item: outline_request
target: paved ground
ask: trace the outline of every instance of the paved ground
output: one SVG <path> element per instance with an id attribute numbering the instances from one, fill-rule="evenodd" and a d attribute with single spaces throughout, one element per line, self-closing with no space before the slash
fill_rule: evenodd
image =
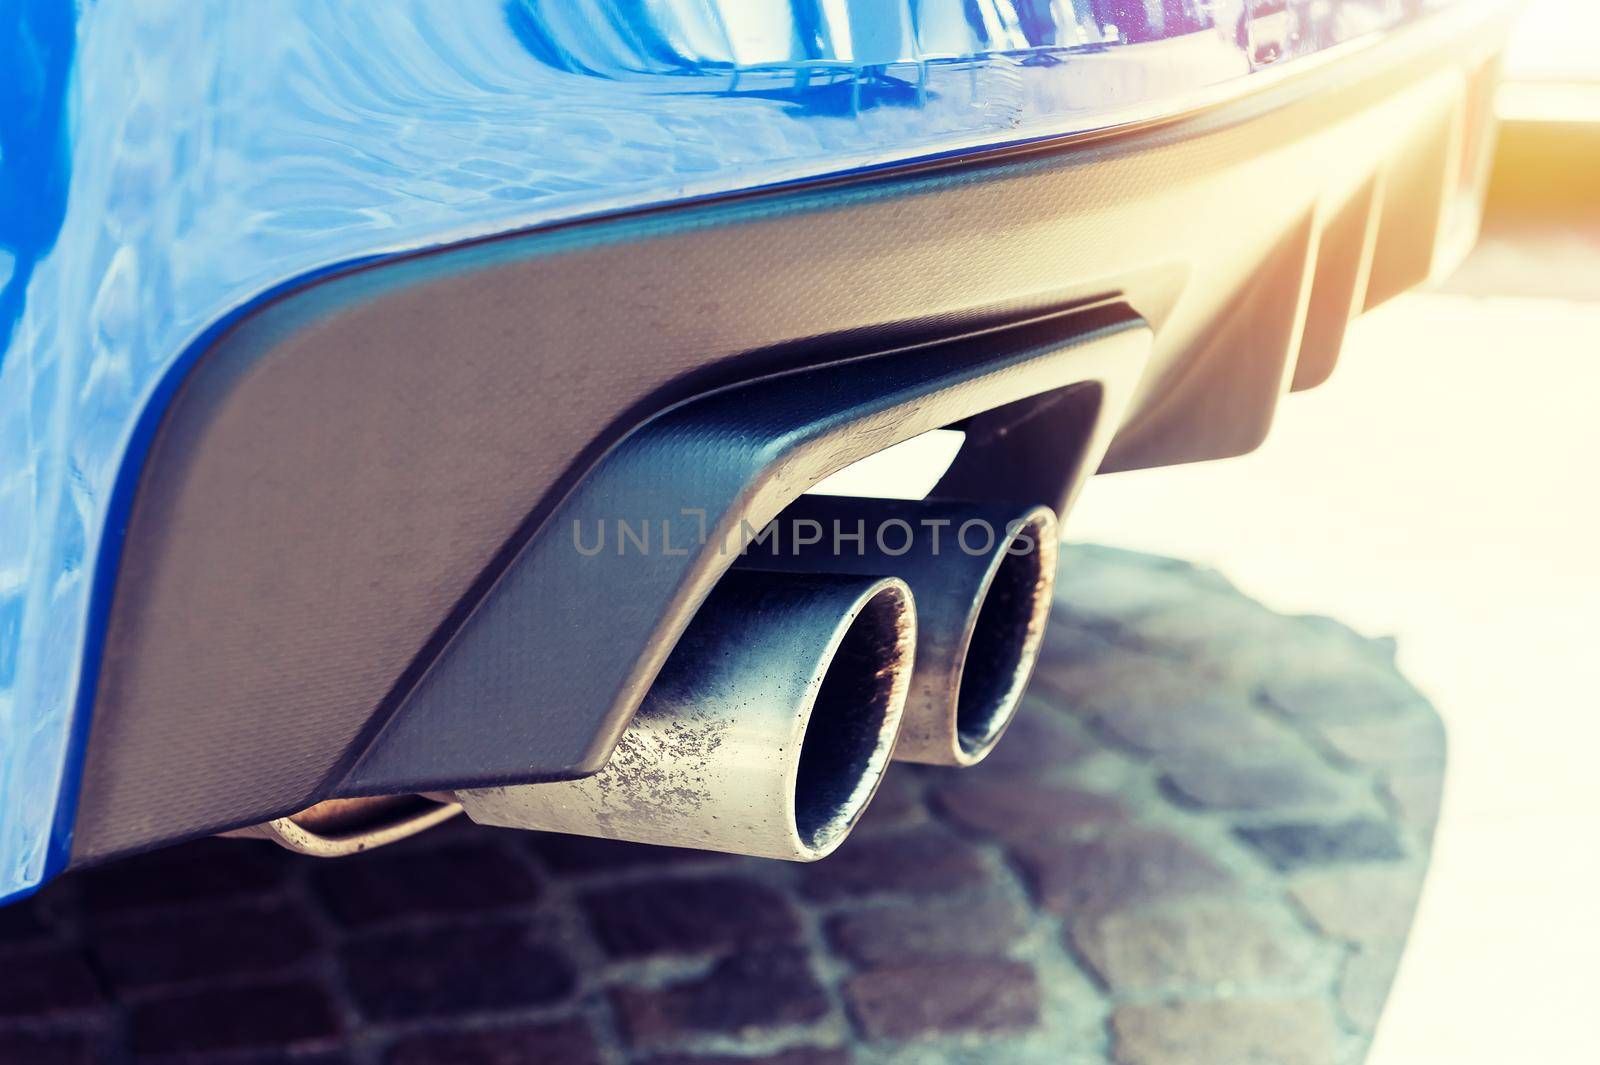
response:
<path id="1" fill-rule="evenodd" d="M 1363 632 L 1397 637 L 1401 669 L 1436 705 L 1450 736 L 1450 772 L 1426 892 L 1370 1065 L 1593 1065 L 1600 1060 L 1600 1033 L 1593 1021 L 1600 939 L 1600 853 L 1594 819 L 1600 804 L 1600 655 L 1595 652 L 1600 584 L 1600 502 L 1595 473 L 1600 425 L 1593 412 L 1600 380 L 1600 221 L 1533 227 L 1491 212 L 1485 242 L 1445 289 L 1408 295 L 1354 322 L 1338 369 L 1325 387 L 1286 399 L 1270 438 L 1258 452 L 1235 460 L 1093 478 L 1070 519 L 1073 536 L 1213 564 L 1253 597 L 1281 611 L 1326 613 Z"/>
<path id="2" fill-rule="evenodd" d="M 1065 559 L 1061 607 L 1027 708 L 993 758 L 970 772 L 894 769 L 858 833 L 829 861 L 806 867 L 454 825 L 408 844 L 341 862 L 315 862 L 248 841 L 208 841 L 65 879 L 28 904 L 0 912 L 0 1062 L 36 1065 L 125 1060 L 500 1065 L 529 1062 L 695 1065 L 734 1060 L 800 1065 L 943 1062 L 1311 1065 L 1362 1059 L 1409 927 L 1437 811 L 1445 752 L 1440 719 L 1393 667 L 1393 649 L 1325 619 L 1273 615 L 1206 570 L 1108 549 L 1076 548 Z"/>

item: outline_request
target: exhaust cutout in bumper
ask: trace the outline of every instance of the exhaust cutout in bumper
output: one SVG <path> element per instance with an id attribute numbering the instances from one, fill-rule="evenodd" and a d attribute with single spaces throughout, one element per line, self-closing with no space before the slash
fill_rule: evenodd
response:
<path id="1" fill-rule="evenodd" d="M 786 509 L 766 541 L 751 545 L 739 565 L 748 569 L 900 576 L 911 587 L 917 606 L 919 643 L 896 759 L 927 764 L 969 766 L 983 759 L 999 740 L 1016 711 L 1034 666 L 1048 620 L 1057 558 L 1057 521 L 1049 507 L 944 501 L 902 501 L 814 495 L 803 497 Z"/>
<path id="2" fill-rule="evenodd" d="M 580 780 L 463 790 L 455 796 L 472 819 L 482 823 L 805 861 L 822 858 L 842 842 L 873 795 L 895 746 L 910 679 L 916 625 L 911 593 L 899 578 L 732 572 L 717 585 L 683 635 L 603 770 Z"/>

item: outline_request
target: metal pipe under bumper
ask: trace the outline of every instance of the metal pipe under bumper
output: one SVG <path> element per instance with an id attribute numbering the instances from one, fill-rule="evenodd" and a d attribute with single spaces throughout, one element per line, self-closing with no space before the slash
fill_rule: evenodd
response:
<path id="1" fill-rule="evenodd" d="M 676 646 L 604 770 L 581 780 L 466 790 L 456 796 L 471 818 L 482 823 L 805 861 L 822 858 L 842 842 L 873 795 L 894 749 L 908 688 L 915 640 L 915 614 L 909 589 L 896 578 L 731 572 L 718 584 Z"/>
<path id="2" fill-rule="evenodd" d="M 747 569 L 899 576 L 912 588 L 918 612 L 918 642 L 914 672 L 896 759 L 921 763 L 966 766 L 977 763 L 995 746 L 1015 713 L 1032 672 L 1049 617 L 1057 555 L 1057 522 L 1049 507 L 946 501 L 904 501 L 815 495 L 802 497 L 784 511 L 761 541 L 751 543 L 739 565 Z"/>
<path id="3" fill-rule="evenodd" d="M 462 811 L 450 796 L 421 796 L 409 795 L 326 800 L 298 813 L 261 824 L 221 833 L 228 837 L 266 839 L 292 851 L 317 857 L 341 857 L 400 841 L 443 822 Z"/>

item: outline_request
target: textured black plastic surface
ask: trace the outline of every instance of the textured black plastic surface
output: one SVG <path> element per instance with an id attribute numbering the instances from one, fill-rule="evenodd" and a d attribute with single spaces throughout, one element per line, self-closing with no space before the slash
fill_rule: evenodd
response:
<path id="1" fill-rule="evenodd" d="M 748 540 L 805 490 L 850 463 L 918 434 L 1051 390 L 1091 381 L 1099 398 L 1085 462 L 1092 465 L 1103 451 L 1149 355 L 1150 330 L 1124 307 L 1111 306 L 890 356 L 882 355 L 738 386 L 675 408 L 647 422 L 612 449 L 520 552 L 367 749 L 337 793 L 377 794 L 569 777 L 596 771 L 605 760 L 694 611 Z"/>
<path id="2" fill-rule="evenodd" d="M 1419 48 L 1398 40 L 1216 111 L 1164 127 L 1007 159 L 954 162 L 942 169 L 515 235 L 327 279 L 246 318 L 197 363 L 158 432 L 134 506 L 110 618 L 74 843 L 78 862 L 283 815 L 327 795 L 341 782 L 485 592 L 595 462 L 646 417 L 707 390 L 870 352 L 886 352 L 1096 303 L 1124 302 L 1155 331 L 1151 360 L 1104 466 L 1120 469 L 1238 454 L 1263 436 L 1299 356 L 1323 233 L 1361 187 L 1402 188 L 1416 210 L 1452 202 L 1449 164 L 1469 84 L 1490 57 L 1498 27 Z M 975 423 L 986 446 L 965 451 L 950 477 L 970 484 L 1053 480 L 1063 499 L 1080 480 L 1077 457 L 1038 450 L 1073 445 L 1079 416 L 1031 422 L 1052 401 L 1042 397 Z M 1442 225 L 1379 206 L 1362 253 L 1387 286 L 1416 278 Z M 551 722 L 553 761 L 578 770 L 605 749 L 604 735 L 578 741 Z M 586 611 L 627 611 L 627 602 L 597 590 Z"/>

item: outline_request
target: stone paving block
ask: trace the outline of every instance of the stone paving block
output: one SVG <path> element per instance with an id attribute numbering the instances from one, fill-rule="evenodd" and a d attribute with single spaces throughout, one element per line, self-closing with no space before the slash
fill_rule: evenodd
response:
<path id="1" fill-rule="evenodd" d="M 1123 804 L 1113 797 L 1068 786 L 1021 779 L 980 768 L 957 774 L 949 774 L 933 791 L 935 803 L 946 819 L 970 830 L 1016 842 L 1068 837 L 1085 829 L 1100 828 L 1127 820 L 1128 814 Z"/>
<path id="2" fill-rule="evenodd" d="M 578 981 L 572 964 L 557 950 L 532 939 L 526 927 L 516 922 L 375 934 L 347 943 L 340 952 L 350 993 L 365 1016 L 386 1020 L 488 1011 L 554 1003 L 570 996 Z"/>
<path id="3" fill-rule="evenodd" d="M 891 763 L 866 811 L 861 815 L 853 832 L 870 834 L 901 829 L 926 822 L 928 818 L 922 796 L 922 767 L 906 763 Z"/>
<path id="4" fill-rule="evenodd" d="M 298 908 L 280 902 L 257 906 L 238 906 L 221 910 L 205 910 L 195 914 L 168 913 L 141 923 L 112 926 L 95 937 L 91 948 L 100 967 L 117 989 L 141 988 L 245 974 L 265 974 L 308 960 L 318 948 L 318 936 L 306 915 Z"/>
<path id="5" fill-rule="evenodd" d="M 1026 963 L 1005 959 L 965 959 L 958 962 L 933 960 L 882 965 L 870 968 L 849 979 L 844 991 L 855 1024 L 867 1040 L 907 1040 L 934 1035 L 962 1033 L 991 1034 L 1022 1032 L 1039 1025 L 1042 997 L 1036 971 Z"/>
<path id="6" fill-rule="evenodd" d="M 1293 732 L 1263 713 L 1247 689 L 1227 686 L 1189 666 L 1158 655 L 1118 648 L 1086 662 L 1042 664 L 1036 674 L 1036 689 L 1040 698 L 1093 722 L 1096 728 L 1120 747 L 1140 755 L 1170 757 L 1206 754 L 1236 758 L 1243 751 L 1261 759 L 1275 753 L 1302 751 L 1305 745 Z"/>
<path id="7" fill-rule="evenodd" d="M 718 877 L 656 880 L 595 891 L 582 896 L 581 903 L 597 939 L 612 958 L 635 958 L 661 954 L 688 954 L 793 941 L 800 928 L 788 901 L 777 891 L 751 880 L 722 876 Z"/>
<path id="8" fill-rule="evenodd" d="M 1309 761 L 1278 761 L 1261 764 L 1241 763 L 1220 757 L 1203 755 L 1169 764 L 1161 780 L 1167 791 L 1185 805 L 1218 810 L 1245 811 L 1268 811 L 1333 805 L 1348 793 L 1348 789 L 1332 770 Z"/>
<path id="9" fill-rule="evenodd" d="M 911 958 L 946 958 L 1002 955 L 1024 935 L 1029 917 L 1022 906 L 1009 898 L 991 898 L 922 904 L 912 907 L 875 907 L 834 915 L 826 924 L 828 938 L 837 952 L 858 964 L 884 963 Z"/>
<path id="10" fill-rule="evenodd" d="M 977 888 L 988 882 L 989 874 L 978 851 L 969 843 L 949 833 L 931 829 L 920 829 L 905 833 L 849 839 L 827 859 L 804 868 L 800 875 L 803 893 L 814 899 L 828 900 L 884 894 L 932 896 Z"/>
<path id="11" fill-rule="evenodd" d="M 1328 724 L 1393 720 L 1408 716 L 1432 715 L 1433 711 L 1423 696 L 1387 662 L 1360 661 L 1351 659 L 1325 665 L 1308 663 L 1292 658 L 1283 662 L 1278 675 L 1266 680 L 1261 689 L 1268 702 L 1289 717 Z"/>
<path id="12" fill-rule="evenodd" d="M 1027 844 L 1013 850 L 1041 904 L 1054 912 L 1071 915 L 1132 907 L 1162 900 L 1202 896 L 1228 891 L 1236 885 L 1233 876 L 1184 838 L 1164 830 L 1129 826 L 1083 842 Z"/>
<path id="13" fill-rule="evenodd" d="M 1286 923 L 1261 903 L 1219 900 L 1158 909 L 1097 914 L 1073 921 L 1067 934 L 1071 944 L 1111 991 L 1118 994 L 1198 987 L 1224 989 L 1230 985 L 1294 984 L 1302 979 L 1311 954 L 1311 937 L 1286 930 Z"/>
<path id="14" fill-rule="evenodd" d="M 1239 998 L 1153 1004 L 1130 1004 L 1117 1007 L 1111 1019 L 1115 1060 L 1122 1065 L 1331 1065 L 1337 1058 L 1336 1028 L 1327 1002 L 1315 1000 L 1253 1001 Z"/>
<path id="15" fill-rule="evenodd" d="M 543 1024 L 507 1026 L 452 1032 L 432 1032 L 403 1037 L 391 1045 L 382 1058 L 384 1065 L 535 1065 L 542 1062 L 551 1065 L 601 1065 L 603 1059 L 589 1025 L 573 1020 Z"/>
<path id="16" fill-rule="evenodd" d="M 94 1034 L 82 1032 L 50 1033 L 26 1031 L 0 1031 L 0 1061 L 17 1065 L 92 1065 L 101 1060 L 98 1037 Z"/>
<path id="17" fill-rule="evenodd" d="M 1330 823 L 1302 822 L 1240 827 L 1235 831 L 1277 869 L 1288 871 L 1304 868 L 1356 862 L 1397 861 L 1405 857 L 1405 850 L 1393 826 L 1387 822 L 1368 819 L 1356 819 Z"/>
<path id="18" fill-rule="evenodd" d="M 981 764 L 981 771 L 992 774 L 1006 773 L 1030 775 L 1062 770 L 1078 765 L 1099 751 L 1101 746 L 1091 738 L 1083 727 L 1058 711 L 1047 699 L 1031 694 L 1025 697 L 1016 715 L 999 742 Z"/>
<path id="19" fill-rule="evenodd" d="M 217 1054 L 197 1057 L 185 1055 L 175 1060 L 183 1065 L 357 1065 L 356 1061 L 345 1051 L 337 1049 L 309 1049 L 299 1046 L 290 1046 L 282 1048 L 242 1052 L 224 1051 Z"/>
<path id="20" fill-rule="evenodd" d="M 658 1046 L 709 1033 L 736 1035 L 754 1030 L 811 1023 L 825 1018 L 831 1010 L 828 996 L 816 979 L 805 951 L 797 948 L 766 948 L 737 954 L 718 963 L 706 975 L 658 988 L 619 988 L 612 994 L 616 1010 L 630 1041 L 637 1046 Z"/>
<path id="21" fill-rule="evenodd" d="M 1040 672 L 1072 668 L 1079 664 L 1092 661 L 1103 655 L 1127 651 L 1130 646 L 1124 639 L 1121 625 L 1116 619 L 1077 610 L 1058 596 L 1053 605 L 1046 639 L 1040 649 L 1036 667 L 1035 680 Z M 1030 688 L 1030 692 L 1039 692 L 1040 688 Z"/>
<path id="22" fill-rule="evenodd" d="M 1230 587 L 1213 591 L 1197 589 L 1188 597 L 1121 619 L 1121 642 L 1184 665 L 1197 676 L 1204 676 L 1208 686 L 1220 689 L 1229 687 L 1254 689 L 1286 656 L 1295 652 L 1300 642 L 1284 632 L 1293 622 L 1245 598 Z"/>
<path id="23" fill-rule="evenodd" d="M 1445 779 L 1443 767 L 1414 770 L 1400 770 L 1385 774 L 1382 785 L 1382 792 L 1398 813 L 1402 824 L 1429 839 L 1439 819 Z"/>
<path id="24" fill-rule="evenodd" d="M 1253 1065 L 1356 1060 L 1380 1008 L 1414 906 L 1443 773 L 1436 718 L 1393 673 L 1393 649 L 1325 618 L 1283 618 L 1238 595 L 1222 578 L 1186 564 L 1114 551 L 1070 551 L 1062 573 L 1070 594 L 1088 596 L 1081 609 L 1058 604 L 1034 691 L 994 756 L 970 771 L 896 764 L 852 840 L 822 864 L 797 866 L 687 850 L 452 824 L 371 856 L 324 864 L 254 841 L 206 841 L 68 876 L 23 906 L 0 911 L 0 1062 L 50 1065 L 157 1058 L 151 1065 L 589 1065 L 816 1065 L 1044 1061 Z"/>
<path id="25" fill-rule="evenodd" d="M 550 833 L 526 832 L 526 845 L 544 866 L 559 876 L 575 876 L 636 870 L 695 863 L 726 863 L 729 859 L 725 856 L 703 851 Z"/>
<path id="26" fill-rule="evenodd" d="M 1151 707 L 1173 708 L 1208 694 L 1206 685 L 1184 664 L 1159 655 L 1116 646 L 1089 657 L 1069 659 L 1054 655 L 1042 656 L 1033 678 L 1040 694 L 1075 716 L 1094 718 L 1114 718 L 1128 712 Z"/>
<path id="27" fill-rule="evenodd" d="M 1157 557 L 1105 545 L 1076 543 L 1064 546 L 1055 591 L 1057 607 L 1087 616 L 1119 621 L 1141 616 L 1159 608 L 1191 603 L 1198 594 L 1232 591 L 1232 586 L 1216 571 L 1179 559 Z"/>
<path id="28" fill-rule="evenodd" d="M 93 973 L 79 949 L 63 946 L 48 946 L 28 950 L 12 952 L 0 959 L 0 1019 L 48 1017 L 55 1014 L 94 1008 L 100 1004 L 102 997 Z"/>
<path id="29" fill-rule="evenodd" d="M 1446 740 L 1442 722 L 1430 708 L 1396 720 L 1341 722 L 1315 722 L 1312 727 L 1323 743 L 1340 760 L 1351 765 L 1368 768 L 1390 768 L 1414 766 L 1442 766 L 1446 756 Z"/>
<path id="30" fill-rule="evenodd" d="M 1305 742 L 1280 724 L 1262 715 L 1244 696 L 1236 694 L 1201 695 L 1173 703 L 1126 707 L 1113 714 L 1102 714 L 1095 720 L 1104 733 L 1120 747 L 1164 764 L 1196 756 L 1236 757 L 1242 752 L 1254 758 L 1292 757 L 1305 748 Z"/>
<path id="31" fill-rule="evenodd" d="M 1410 868 L 1356 867 L 1300 875 L 1291 882 L 1289 893 L 1318 929 L 1331 938 L 1370 946 L 1402 943 L 1408 934 L 1421 888 L 1421 872 Z"/>
<path id="32" fill-rule="evenodd" d="M 359 927 L 425 915 L 467 913 L 534 902 L 541 892 L 532 874 L 493 840 L 462 842 L 441 846 L 366 853 L 335 861 L 319 863 L 311 872 L 312 889 L 332 917 L 344 926 Z"/>
<path id="33" fill-rule="evenodd" d="M 194 991 L 134 1004 L 129 1016 L 129 1044 L 135 1054 L 146 1055 L 214 1052 L 249 1048 L 314 1044 L 331 1040 L 340 1035 L 340 1022 L 326 988 L 307 979 Z"/>
<path id="34" fill-rule="evenodd" d="M 0 908 L 0 950 L 22 945 L 35 945 L 53 938 L 53 930 L 49 922 L 43 916 L 38 898 L 34 897 Z"/>
<path id="35" fill-rule="evenodd" d="M 650 1058 L 645 1065 L 848 1065 L 855 1060 L 850 1049 L 839 1047 L 807 1047 L 791 1048 L 772 1054 L 747 1057 L 741 1056 L 735 1057 L 719 1055 L 672 1055 Z"/>
<path id="36" fill-rule="evenodd" d="M 1354 950 L 1345 960 L 1339 981 L 1338 999 L 1341 1015 L 1352 1028 L 1369 1035 L 1375 1032 L 1397 973 L 1401 958 L 1398 947 Z"/>
<path id="37" fill-rule="evenodd" d="M 1236 594 L 1205 600 L 1198 610 L 1175 610 L 1162 622 L 1180 634 L 1178 639 L 1164 639 L 1142 623 L 1140 634 L 1201 669 L 1214 670 L 1219 677 L 1264 693 L 1274 692 L 1287 698 L 1304 697 L 1307 710 L 1319 706 L 1322 697 L 1336 697 L 1340 691 L 1370 689 L 1383 683 L 1382 673 L 1394 671 L 1394 642 L 1368 638 L 1335 619 L 1313 615 L 1287 616 L 1274 613 Z M 1350 709 L 1334 710 L 1334 717 L 1348 717 Z M 1365 716 L 1365 711 L 1357 709 L 1354 716 Z"/>
<path id="38" fill-rule="evenodd" d="M 152 907 L 191 908 L 226 903 L 280 891 L 297 858 L 285 850 L 256 840 L 209 839 L 140 856 L 86 871 L 79 879 L 83 908 L 91 920 L 110 919 Z"/>

